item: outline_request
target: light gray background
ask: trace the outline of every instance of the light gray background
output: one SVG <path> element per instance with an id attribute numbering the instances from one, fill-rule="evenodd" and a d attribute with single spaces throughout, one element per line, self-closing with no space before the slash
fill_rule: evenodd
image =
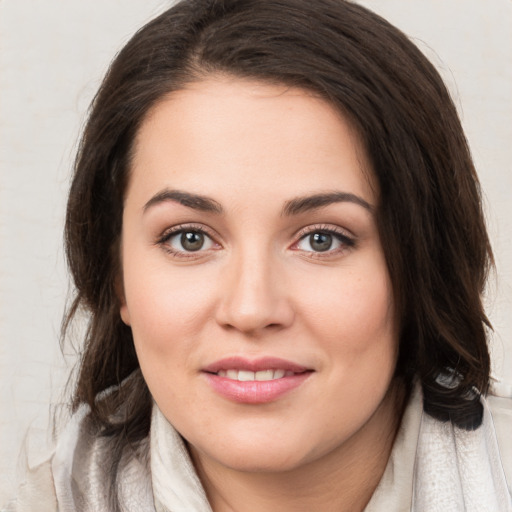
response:
<path id="1" fill-rule="evenodd" d="M 63 399 L 63 386 L 73 360 L 70 355 L 64 362 L 58 343 L 61 317 L 68 291 L 61 239 L 66 194 L 73 155 L 88 105 L 110 60 L 136 29 L 170 4 L 161 0 L 2 0 L 0 4 L 0 381 L 0 504 L 14 493 L 16 460 L 30 426 L 33 442 L 29 444 L 30 460 L 38 460 L 48 423 L 49 404 Z M 414 38 L 441 71 L 459 108 L 484 190 L 489 228 L 497 259 L 497 278 L 492 280 L 486 299 L 487 309 L 495 328 L 492 345 L 495 374 L 512 383 L 512 181 L 510 169 L 512 154 L 512 0 L 362 0 L 362 4 L 373 8 Z"/>

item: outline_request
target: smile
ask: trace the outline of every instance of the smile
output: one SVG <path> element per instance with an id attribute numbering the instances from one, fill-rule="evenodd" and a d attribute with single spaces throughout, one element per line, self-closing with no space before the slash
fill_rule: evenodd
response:
<path id="1" fill-rule="evenodd" d="M 246 404 L 264 404 L 274 402 L 301 386 L 314 374 L 314 370 L 290 361 L 271 357 L 265 357 L 254 360 L 234 356 L 220 360 L 203 368 L 202 373 L 210 387 L 218 395 L 232 402 Z"/>
<path id="2" fill-rule="evenodd" d="M 275 370 L 271 369 L 256 371 L 231 369 L 227 370 L 221 370 L 216 373 L 220 377 L 225 377 L 229 379 L 243 382 L 256 381 L 270 381 L 294 375 L 293 371 L 281 369 L 277 369 Z"/>

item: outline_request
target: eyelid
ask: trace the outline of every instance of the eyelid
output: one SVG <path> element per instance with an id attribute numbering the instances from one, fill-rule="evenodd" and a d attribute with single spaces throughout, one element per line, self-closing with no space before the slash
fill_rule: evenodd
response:
<path id="1" fill-rule="evenodd" d="M 356 246 L 356 237 L 349 231 L 336 225 L 328 224 L 315 224 L 303 228 L 296 233 L 294 241 L 290 248 L 294 250 L 306 253 L 311 257 L 320 258 L 327 258 L 334 255 L 348 250 Z M 318 232 L 330 234 L 338 238 L 342 242 L 343 247 L 323 252 L 310 251 L 306 251 L 296 248 L 296 247 L 305 237 Z"/>
<path id="2" fill-rule="evenodd" d="M 355 239 L 355 236 L 348 230 L 339 226 L 332 224 L 324 224 L 317 224 L 309 225 L 301 229 L 296 233 L 295 238 L 298 240 L 309 234 L 316 232 L 324 232 L 339 235 L 345 238 L 350 239 Z"/>
<path id="3" fill-rule="evenodd" d="M 215 232 L 203 224 L 191 223 L 183 223 L 167 228 L 157 237 L 155 244 L 160 246 L 168 253 L 175 257 L 184 259 L 191 258 L 197 258 L 212 250 L 216 250 L 222 245 L 217 241 L 218 237 Z M 172 248 L 167 242 L 174 236 L 187 231 L 200 233 L 208 237 L 216 247 L 208 249 L 195 251 L 179 251 Z"/>
<path id="4" fill-rule="evenodd" d="M 157 242 L 162 242 L 166 240 L 173 235 L 180 232 L 187 231 L 191 231 L 203 233 L 207 235 L 212 238 L 216 238 L 216 234 L 208 227 L 203 224 L 193 223 L 181 223 L 167 228 L 157 237 Z"/>
<path id="5" fill-rule="evenodd" d="M 161 246 L 165 251 L 174 256 L 182 259 L 191 258 L 197 258 L 204 255 L 212 250 L 217 250 L 223 246 L 218 241 L 219 236 L 210 228 L 204 224 L 192 223 L 181 223 L 165 229 L 157 238 L 155 244 Z M 336 254 L 347 251 L 356 245 L 356 237 L 348 230 L 339 226 L 331 224 L 313 224 L 305 227 L 299 230 L 294 236 L 294 241 L 290 247 L 290 249 L 309 254 L 310 257 L 321 258 L 327 258 Z M 174 236 L 185 231 L 191 231 L 201 233 L 210 238 L 213 243 L 216 247 L 203 250 L 193 251 L 181 251 L 173 249 L 167 242 Z M 306 251 L 296 247 L 304 238 L 316 232 L 331 234 L 339 240 L 344 246 L 323 252 L 311 251 Z"/>

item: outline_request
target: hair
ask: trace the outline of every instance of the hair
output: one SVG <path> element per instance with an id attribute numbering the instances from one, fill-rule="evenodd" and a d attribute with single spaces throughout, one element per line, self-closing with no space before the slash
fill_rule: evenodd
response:
<path id="1" fill-rule="evenodd" d="M 93 102 L 77 155 L 69 197 L 65 230 L 67 257 L 77 292 L 64 320 L 64 333 L 79 310 L 90 313 L 73 401 L 74 409 L 84 402 L 103 433 L 130 443 L 142 439 L 149 431 L 151 398 L 139 368 L 131 331 L 120 319 L 120 303 L 116 292 L 121 274 L 119 250 L 123 207 L 135 136 L 148 111 L 170 93 L 216 73 L 302 88 L 320 96 L 352 122 L 364 146 L 379 189 L 378 227 L 392 283 L 399 324 L 399 352 L 396 374 L 410 384 L 415 378 L 422 384 L 425 411 L 434 417 L 467 429 L 479 427 L 483 415 L 479 395 L 487 392 L 490 364 L 486 337 L 489 326 L 481 300 L 492 256 L 483 216 L 479 183 L 455 107 L 436 69 L 403 33 L 361 5 L 342 0 L 192 0 L 181 1 L 139 30 L 115 58 Z"/>

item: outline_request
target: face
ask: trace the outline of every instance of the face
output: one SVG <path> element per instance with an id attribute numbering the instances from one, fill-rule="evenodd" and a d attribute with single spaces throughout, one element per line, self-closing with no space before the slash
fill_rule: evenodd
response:
<path id="1" fill-rule="evenodd" d="M 131 327 L 142 372 L 160 410 L 188 442 L 195 456 L 232 469 L 265 471 L 288 470 L 336 454 L 365 431 L 382 405 L 394 371 L 397 348 L 391 285 L 376 225 L 375 211 L 378 198 L 358 138 L 349 123 L 326 102 L 302 90 L 233 79 L 211 78 L 169 95 L 150 112 L 138 133 L 123 217 L 122 244 L 123 291 L 121 317 Z"/>

